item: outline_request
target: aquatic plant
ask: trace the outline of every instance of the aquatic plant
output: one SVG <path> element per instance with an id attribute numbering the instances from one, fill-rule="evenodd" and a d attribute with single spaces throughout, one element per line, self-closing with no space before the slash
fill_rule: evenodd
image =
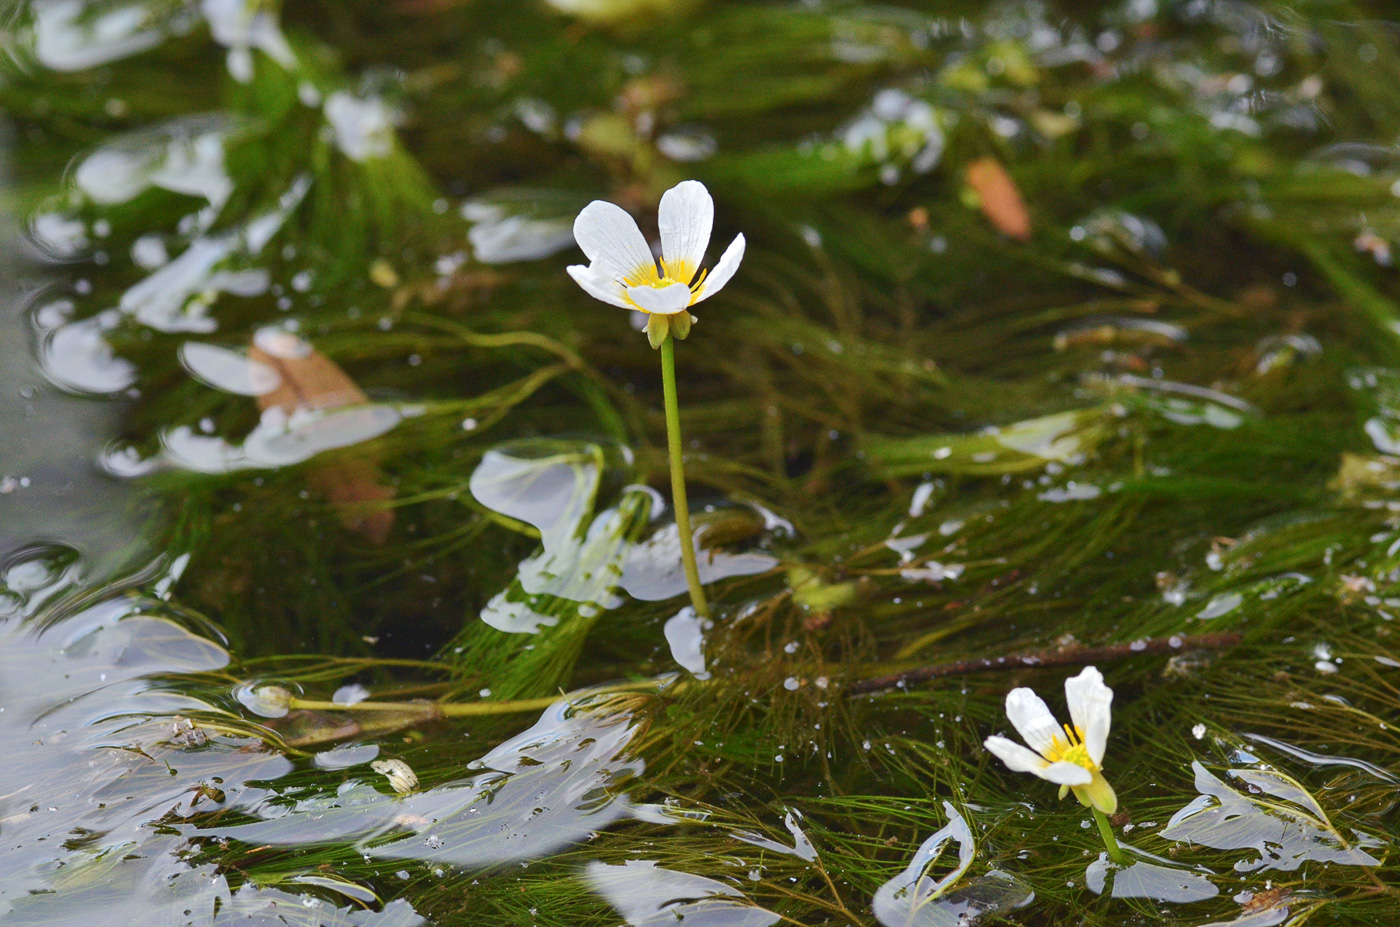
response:
<path id="1" fill-rule="evenodd" d="M 1396 276 L 1400 53 L 1379 8 L 1343 3 L 724 2 L 21 0 L 0 14 L 5 199 L 19 246 L 6 247 L 0 367 L 0 749 L 0 921 L 8 927 L 245 920 L 361 927 L 720 923 L 941 927 L 949 923 L 1391 926 L 1400 890 L 1394 620 L 1400 609 L 1400 279 Z M 672 488 L 665 378 L 625 312 L 600 311 L 572 280 L 575 218 L 595 199 L 617 204 L 655 241 L 662 196 L 692 176 L 714 194 L 716 240 L 745 236 L 743 268 L 703 317 L 675 372 L 689 505 Z M 1127 864 L 1107 859 L 1090 812 L 1003 768 L 982 743 L 1003 726 L 1006 691 L 1055 685 L 1091 664 L 1113 679 L 1113 829 Z M 689 603 L 682 539 L 692 537 L 709 618 Z M 403 793 L 371 763 L 418 778 Z"/>
<path id="2" fill-rule="evenodd" d="M 635 310 L 646 316 L 646 334 L 652 349 L 660 349 L 670 469 L 682 560 L 693 605 L 700 616 L 710 618 L 698 572 L 685 485 L 679 405 L 677 397 L 674 342 L 688 337 L 694 320 L 688 309 L 722 289 L 737 271 L 745 249 L 745 237 L 739 233 L 711 271 L 701 269 L 713 227 L 714 203 L 704 185 L 691 179 L 663 193 L 658 210 L 662 253 L 658 263 L 633 219 L 617 205 L 595 200 L 580 213 L 574 224 L 574 237 L 592 263 L 569 266 L 568 272 L 590 296 L 614 305 Z"/>
<path id="3" fill-rule="evenodd" d="M 1095 667 L 1086 667 L 1081 673 L 1065 681 L 1066 702 L 1074 725 L 1059 725 L 1041 698 L 1030 688 L 1011 689 L 1006 698 L 1006 715 L 1030 748 L 998 735 L 987 737 L 984 745 L 1013 771 L 1030 773 L 1060 786 L 1060 799 L 1072 790 L 1079 802 L 1091 809 L 1110 856 L 1117 862 L 1124 861 L 1107 817 L 1118 810 L 1118 797 L 1101 772 L 1111 724 L 1112 690 L 1104 684 L 1102 676 Z"/>

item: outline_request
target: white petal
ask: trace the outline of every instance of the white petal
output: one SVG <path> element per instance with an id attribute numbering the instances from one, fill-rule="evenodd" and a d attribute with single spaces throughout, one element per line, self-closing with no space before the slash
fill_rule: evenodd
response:
<path id="1" fill-rule="evenodd" d="M 723 288 L 736 272 L 744 255 L 746 244 L 744 236 L 740 233 L 727 249 L 706 279 L 697 293 L 696 302 L 701 301 Z"/>
<path id="2" fill-rule="evenodd" d="M 1081 730 L 1087 753 L 1096 765 L 1101 765 L 1111 724 L 1112 690 L 1104 684 L 1102 676 L 1095 667 L 1087 667 L 1077 676 L 1066 680 L 1065 687 L 1067 703 L 1074 725 Z"/>
<path id="3" fill-rule="evenodd" d="M 1046 705 L 1031 689 L 1023 687 L 1011 690 L 1006 699 L 1006 712 L 1009 720 L 1030 747 L 1043 755 L 1050 751 L 1057 737 L 1063 740 L 1063 732 Z"/>
<path id="4" fill-rule="evenodd" d="M 702 183 L 690 179 L 667 191 L 661 199 L 659 209 L 659 223 L 663 258 L 669 277 L 690 284 L 703 261 L 713 226 L 714 206 L 712 198 Z"/>
<path id="5" fill-rule="evenodd" d="M 599 300 L 628 309 L 635 308 L 623 298 L 623 288 L 621 284 L 591 267 L 580 265 L 572 265 L 567 268 L 568 272 L 588 294 Z"/>
<path id="6" fill-rule="evenodd" d="M 685 283 L 674 283 L 664 287 L 632 286 L 627 288 L 627 295 L 645 311 L 656 314 L 669 315 L 675 314 L 687 308 L 690 304 L 692 293 Z"/>
<path id="7" fill-rule="evenodd" d="M 987 749 L 1003 761 L 1008 768 L 1017 772 L 1027 772 L 1042 776 L 1042 771 L 1050 765 L 1045 759 L 1030 749 L 1007 738 L 999 736 L 993 736 L 986 739 L 984 744 Z"/>
<path id="8" fill-rule="evenodd" d="M 634 283 L 656 279 L 656 264 L 650 248 L 633 218 L 624 210 L 614 204 L 602 201 L 593 201 L 581 211 L 574 223 L 574 236 L 580 247 L 589 258 L 595 270 L 619 281 Z"/>
<path id="9" fill-rule="evenodd" d="M 1088 785 L 1093 779 L 1093 774 L 1087 769 L 1073 763 L 1063 761 L 1047 765 L 1039 775 L 1049 781 L 1064 786 L 1081 786 Z"/>

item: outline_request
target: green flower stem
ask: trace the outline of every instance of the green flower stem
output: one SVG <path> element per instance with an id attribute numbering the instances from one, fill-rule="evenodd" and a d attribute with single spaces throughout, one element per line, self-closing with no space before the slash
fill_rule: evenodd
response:
<path id="1" fill-rule="evenodd" d="M 674 347 L 676 339 L 668 334 L 661 347 L 665 415 L 667 426 L 670 468 L 674 509 L 680 540 L 682 562 L 692 603 L 698 615 L 708 619 L 711 614 L 700 582 L 689 515 L 682 456 L 682 443 L 676 381 Z"/>
<path id="2" fill-rule="evenodd" d="M 1126 865 L 1127 860 L 1112 831 L 1111 825 L 1104 813 L 1096 808 L 1092 808 L 1093 813 L 1102 839 L 1112 862 L 1118 865 Z"/>

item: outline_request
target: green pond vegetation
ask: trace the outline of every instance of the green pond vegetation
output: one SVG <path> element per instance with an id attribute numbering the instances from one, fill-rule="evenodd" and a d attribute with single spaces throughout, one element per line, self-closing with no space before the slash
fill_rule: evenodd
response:
<path id="1" fill-rule="evenodd" d="M 437 0 L 25 0 L 0 13 L 8 211 L 28 234 L 5 339 L 30 339 L 32 381 L 106 422 L 82 452 L 108 488 L 75 522 L 9 524 L 0 611 L 0 924 L 191 924 L 768 927 L 772 925 L 1394 925 L 1400 906 L 1400 639 L 1400 276 L 1400 28 L 1392 8 L 1321 0 L 1077 3 Z M 741 270 L 675 347 L 691 509 L 711 618 L 689 610 L 669 478 L 660 361 L 626 311 L 591 300 L 571 279 L 573 217 L 594 198 L 627 206 L 652 240 L 660 194 L 689 177 L 705 182 L 717 205 L 709 262 L 740 231 L 749 243 Z M 1112 824 L 1131 865 L 1110 866 L 1088 808 L 991 757 L 982 740 L 1007 733 L 1006 692 L 1030 685 L 1065 719 L 1062 682 L 1093 662 L 1116 693 L 1104 770 L 1120 799 Z M 7 442 L 0 499 L 42 493 L 54 463 L 24 441 Z M 82 524 L 125 525 L 95 546 Z"/>

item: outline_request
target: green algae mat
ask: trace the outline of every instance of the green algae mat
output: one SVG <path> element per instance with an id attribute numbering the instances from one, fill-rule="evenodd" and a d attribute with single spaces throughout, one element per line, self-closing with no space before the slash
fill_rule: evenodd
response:
<path id="1" fill-rule="evenodd" d="M 682 0 L 14 0 L 0 8 L 0 918 L 4 927 L 418 927 L 863 927 L 1400 924 L 1400 274 L 1400 9 L 1384 3 L 1125 0 L 1115 3 Z M 673 355 L 678 414 L 662 386 Z"/>

